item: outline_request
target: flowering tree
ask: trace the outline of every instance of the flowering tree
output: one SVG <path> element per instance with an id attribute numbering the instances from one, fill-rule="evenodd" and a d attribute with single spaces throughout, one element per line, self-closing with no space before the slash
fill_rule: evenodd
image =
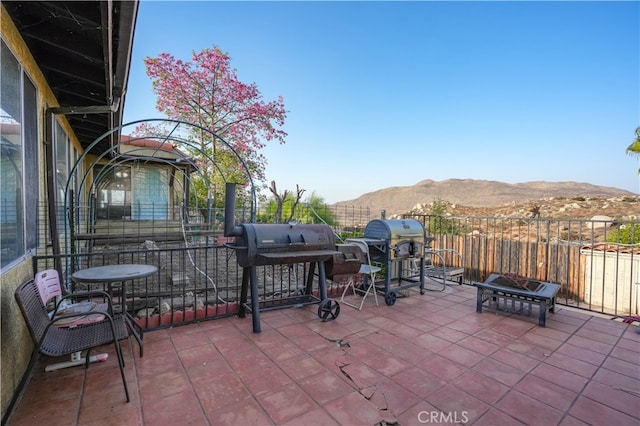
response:
<path id="1" fill-rule="evenodd" d="M 287 134 L 281 128 L 284 124 L 287 112 L 281 96 L 270 102 L 264 101 L 256 83 L 247 84 L 239 81 L 236 72 L 230 65 L 230 57 L 216 47 L 192 54 L 192 62 L 184 62 L 167 53 L 145 59 L 147 74 L 152 80 L 153 89 L 157 96 L 157 109 L 169 118 L 196 124 L 221 137 L 235 149 L 250 170 L 254 181 L 263 182 L 266 159 L 260 152 L 266 142 L 274 140 L 284 144 Z M 188 153 L 196 159 L 204 178 L 213 184 L 223 179 L 216 167 L 220 168 L 228 181 L 234 180 L 238 183 L 247 183 L 236 156 L 209 135 L 193 134 L 190 141 L 199 147 Z M 200 182 L 196 187 L 199 198 L 206 198 L 207 186 Z M 210 164 L 200 152 L 205 153 L 215 160 L 216 165 Z"/>

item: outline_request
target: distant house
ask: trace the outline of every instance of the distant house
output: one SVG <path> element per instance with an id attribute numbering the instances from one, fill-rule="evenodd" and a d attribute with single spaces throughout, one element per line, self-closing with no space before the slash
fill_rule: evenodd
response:
<path id="1" fill-rule="evenodd" d="M 1 346 L 1 364 L 12 368 L 1 368 L 0 398 L 3 420 L 27 366 L 33 346 L 13 296 L 16 286 L 35 275 L 33 257 L 37 249 L 55 250 L 59 238 L 65 188 L 76 160 L 87 154 L 88 159 L 120 143 L 121 134 L 114 132 L 87 151 L 88 147 L 104 133 L 121 125 L 138 7 L 138 1 L 3 1 L 0 5 L 1 72 L 0 127 L 0 279 L 2 323 Z M 132 183 L 133 195 L 143 200 L 160 193 L 161 187 Z M 134 176 L 141 176 L 140 183 L 150 182 L 154 171 L 133 171 Z M 84 176 L 86 164 L 79 164 L 79 176 Z M 113 182 L 105 183 L 106 192 L 113 191 Z M 75 189 L 81 182 L 71 179 L 71 186 Z M 130 215 L 145 214 L 134 209 Z M 165 205 L 164 214 L 169 214 Z"/>
<path id="2" fill-rule="evenodd" d="M 183 161 L 188 157 L 172 144 L 158 140 L 136 138 L 122 134 L 118 151 L 121 157 L 130 160 L 121 162 L 116 165 L 109 164 L 97 167 L 94 175 L 96 191 L 96 219 L 127 220 L 169 220 L 180 219 L 180 211 L 172 207 L 184 204 L 185 177 L 193 168 L 191 163 Z"/>

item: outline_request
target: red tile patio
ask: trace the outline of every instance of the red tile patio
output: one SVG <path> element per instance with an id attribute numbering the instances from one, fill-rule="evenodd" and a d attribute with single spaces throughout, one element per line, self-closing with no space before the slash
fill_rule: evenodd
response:
<path id="1" fill-rule="evenodd" d="M 262 334 L 253 334 L 251 319 L 228 318 L 145 333 L 145 356 L 139 359 L 135 340 L 125 344 L 126 371 L 132 402 L 126 403 L 113 348 L 103 348 L 110 356 L 106 362 L 44 373 L 44 365 L 61 360 L 41 357 L 7 424 L 15 425 L 354 425 L 398 424 L 404 426 L 442 423 L 484 425 L 640 425 L 640 335 L 635 332 L 637 326 L 563 307 L 548 317 L 545 329 L 538 326 L 536 319 L 475 310 L 475 287 L 452 285 L 443 292 L 429 292 L 422 296 L 412 288 L 392 306 L 375 306 L 371 297 L 361 312 L 344 305 L 337 321 L 322 323 L 316 315 L 317 306 L 261 312 Z"/>

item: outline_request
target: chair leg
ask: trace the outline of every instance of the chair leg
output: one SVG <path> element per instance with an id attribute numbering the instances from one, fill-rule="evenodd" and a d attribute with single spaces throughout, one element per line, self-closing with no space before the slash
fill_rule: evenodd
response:
<path id="1" fill-rule="evenodd" d="M 352 307 L 358 309 L 358 306 L 347 301 L 345 299 L 346 294 L 349 288 L 351 288 L 353 293 L 353 297 L 357 297 L 357 294 L 355 290 L 355 284 L 352 276 L 349 280 L 347 285 L 344 289 L 341 297 L 340 302 Z"/>
<path id="2" fill-rule="evenodd" d="M 118 358 L 118 362 L 125 391 L 126 399 L 127 403 L 130 402 L 130 398 L 124 370 L 124 358 L 119 341 L 116 339 L 114 339 L 114 343 L 116 352 Z"/>
<path id="3" fill-rule="evenodd" d="M 349 288 L 352 288 L 352 290 L 355 297 L 355 290 L 354 285 L 353 278 L 350 278 L 342 293 L 340 301 L 343 302 L 344 302 L 344 298 Z"/>
<path id="4" fill-rule="evenodd" d="M 352 277 L 349 281 L 347 285 L 344 289 L 341 297 L 340 302 L 357 309 L 362 310 L 364 303 L 370 292 L 373 292 L 374 297 L 376 306 L 379 306 L 377 295 L 377 291 L 375 287 L 375 275 L 370 275 L 372 276 L 368 276 L 366 281 L 368 284 L 366 291 L 363 287 L 358 289 L 361 294 L 364 290 L 364 293 L 360 302 L 359 305 L 357 305 L 350 303 L 344 299 L 347 292 L 350 287 L 353 293 L 354 297 L 358 297 L 355 288 L 355 284 Z"/>
<path id="5" fill-rule="evenodd" d="M 375 286 L 375 273 L 373 273 L 371 277 L 371 287 L 374 295 L 374 299 L 377 307 L 379 304 L 377 296 L 377 290 Z"/>
<path id="6" fill-rule="evenodd" d="M 360 311 L 362 310 L 364 303 L 365 302 L 370 290 L 370 285 L 365 292 L 365 293 L 363 296 L 359 306 L 358 309 Z"/>
<path id="7" fill-rule="evenodd" d="M 376 305 L 377 306 L 379 306 L 377 296 L 377 292 L 375 288 L 374 282 L 373 279 L 367 288 L 367 289 L 360 303 L 358 310 L 362 310 L 362 308 L 370 292 L 373 292 L 374 297 Z"/>

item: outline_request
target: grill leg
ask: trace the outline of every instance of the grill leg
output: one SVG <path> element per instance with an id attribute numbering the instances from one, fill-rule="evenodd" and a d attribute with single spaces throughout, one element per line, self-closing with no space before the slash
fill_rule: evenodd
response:
<path id="1" fill-rule="evenodd" d="M 385 298 L 391 291 L 391 265 L 392 263 L 390 257 L 390 253 L 387 254 L 388 257 L 386 262 L 385 285 Z"/>
<path id="2" fill-rule="evenodd" d="M 325 265 L 324 261 L 318 261 L 319 277 L 319 287 L 320 299 L 323 300 L 327 299 L 326 276 L 325 269 Z"/>
<path id="3" fill-rule="evenodd" d="M 249 277 L 250 275 L 248 266 L 243 268 L 241 291 L 238 312 L 238 316 L 243 319 L 246 315 L 246 304 L 248 299 L 248 295 Z"/>
<path id="4" fill-rule="evenodd" d="M 307 276 L 306 287 L 305 291 L 307 295 L 311 295 L 313 290 L 313 281 L 315 274 L 315 267 L 316 263 L 314 262 L 309 262 L 309 268 Z"/>
<path id="5" fill-rule="evenodd" d="M 250 269 L 251 296 L 252 300 L 251 301 L 252 310 L 253 330 L 254 333 L 261 333 L 259 303 L 259 294 L 257 274 L 256 267 L 252 266 Z"/>
<path id="6" fill-rule="evenodd" d="M 420 294 L 424 294 L 424 290 L 425 270 L 425 265 L 424 256 L 420 258 L 419 268 L 419 272 L 420 276 L 419 281 L 420 285 L 419 286 L 420 290 Z"/>

